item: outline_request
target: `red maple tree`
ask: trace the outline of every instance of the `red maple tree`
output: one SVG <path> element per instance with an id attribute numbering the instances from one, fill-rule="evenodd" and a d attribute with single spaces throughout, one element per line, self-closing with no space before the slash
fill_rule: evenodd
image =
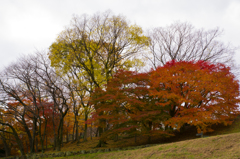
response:
<path id="1" fill-rule="evenodd" d="M 95 107 L 96 111 L 92 118 L 96 121 L 100 121 L 99 125 L 106 130 L 101 137 L 105 137 L 122 133 L 148 135 L 146 136 L 161 135 L 169 135 L 168 128 L 175 128 L 180 129 L 186 124 L 197 126 L 198 131 L 210 131 L 209 127 L 213 124 L 222 123 L 226 124 L 231 124 L 232 119 L 239 114 L 238 108 L 239 98 L 239 85 L 234 75 L 230 72 L 230 68 L 222 64 L 213 64 L 202 61 L 179 61 L 181 62 L 172 61 L 163 66 L 145 73 L 141 73 L 119 70 L 109 82 L 105 89 L 96 89 L 92 97 L 92 103 Z"/>
<path id="2" fill-rule="evenodd" d="M 239 114 L 238 108 L 239 98 L 239 85 L 234 75 L 230 72 L 230 68 L 222 64 L 211 64 L 204 61 L 190 62 L 182 61 L 178 62 L 172 61 L 161 67 L 159 67 L 155 70 L 151 72 L 150 82 L 151 87 L 150 92 L 151 95 L 162 99 L 157 105 L 165 107 L 171 117 L 165 124 L 180 129 L 186 123 L 197 127 L 199 131 L 210 131 L 209 126 L 219 123 L 230 124 L 232 120 L 232 118 Z"/>

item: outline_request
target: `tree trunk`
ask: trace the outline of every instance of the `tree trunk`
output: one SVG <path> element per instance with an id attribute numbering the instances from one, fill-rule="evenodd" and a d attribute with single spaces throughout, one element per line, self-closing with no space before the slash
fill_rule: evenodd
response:
<path id="1" fill-rule="evenodd" d="M 99 126 L 96 131 L 95 137 L 99 137 Z"/>
<path id="2" fill-rule="evenodd" d="M 74 141 L 75 132 L 76 122 L 74 122 L 73 131 L 72 137 L 72 141 Z"/>
<path id="3" fill-rule="evenodd" d="M 35 151 L 34 146 L 35 148 L 35 143 L 36 129 L 37 128 L 36 123 L 37 122 L 35 117 L 33 120 L 33 125 L 32 138 L 32 142 L 31 153 L 34 153 Z"/>
<path id="4" fill-rule="evenodd" d="M 10 125 L 5 123 L 0 123 L 3 125 L 5 125 L 11 128 L 13 134 L 15 138 L 19 148 L 21 155 L 22 158 L 25 159 L 26 159 L 25 153 L 24 150 L 23 144 L 16 131 L 14 127 Z"/>
<path id="5" fill-rule="evenodd" d="M 25 121 L 26 120 L 22 120 L 22 123 L 25 130 L 27 134 L 29 143 L 30 145 L 30 153 L 34 153 L 34 148 L 33 141 L 32 143 L 33 138 L 29 129 Z"/>
<path id="6" fill-rule="evenodd" d="M 26 152 L 27 154 L 29 150 L 27 140 L 26 143 Z"/>
<path id="7" fill-rule="evenodd" d="M 87 129 L 88 129 L 87 125 L 88 113 L 86 111 L 85 116 L 85 121 L 84 134 L 84 141 L 87 141 Z"/>
<path id="8" fill-rule="evenodd" d="M 102 138 L 103 137 L 101 137 L 104 130 L 105 124 L 106 126 L 106 121 L 102 119 L 99 119 L 100 126 L 98 128 L 99 134 L 99 138 L 100 138 L 98 143 L 96 147 L 103 147 L 105 143 Z M 98 115 L 100 116 L 104 114 L 102 113 L 100 114 Z"/>
<path id="9" fill-rule="evenodd" d="M 47 134 L 46 136 L 46 150 L 47 148 Z"/>
<path id="10" fill-rule="evenodd" d="M 91 137 L 91 141 L 92 139 L 92 121 L 91 124 L 91 133 L 90 131 Z"/>
<path id="11" fill-rule="evenodd" d="M 148 124 L 149 126 L 149 131 L 153 130 L 152 129 L 152 122 L 150 120 Z M 149 134 L 148 137 L 148 143 L 151 143 L 151 134 Z"/>
<path id="12" fill-rule="evenodd" d="M 0 135 L 0 136 L 2 140 L 4 145 L 5 155 L 7 157 L 10 155 L 11 151 L 11 150 L 8 144 L 7 143 L 4 132 L 3 131 L 3 135 Z"/>
<path id="13" fill-rule="evenodd" d="M 56 146 L 56 151 L 61 151 L 62 138 L 63 134 L 62 131 L 63 133 L 63 118 L 61 118 L 60 121 L 58 129 L 57 139 Z"/>
<path id="14" fill-rule="evenodd" d="M 39 132 L 40 136 L 41 148 L 42 153 L 44 153 L 44 141 L 46 134 L 47 121 L 45 117 L 44 130 L 43 135 L 41 135 L 41 124 L 39 124 L 40 129 Z M 40 121 L 41 123 L 41 120 Z"/>
<path id="15" fill-rule="evenodd" d="M 78 143 L 80 139 L 78 129 L 79 128 L 77 118 L 76 120 L 75 123 L 76 121 L 75 127 L 76 125 L 75 130 L 76 128 L 75 137 L 76 135 L 75 139 Z"/>
<path id="16" fill-rule="evenodd" d="M 36 149 L 35 151 L 36 151 L 37 154 L 39 149 L 38 148 L 38 137 L 35 137 L 36 142 L 35 140 Z"/>
<path id="17" fill-rule="evenodd" d="M 54 142 L 53 149 L 55 150 L 56 149 L 57 141 L 56 128 L 54 118 L 55 118 L 54 114 L 54 110 L 53 112 L 53 116 L 52 120 L 53 126 L 54 138 Z"/>
<path id="18" fill-rule="evenodd" d="M 101 137 L 101 136 L 103 132 L 103 128 L 102 127 L 98 127 L 99 132 L 99 136 L 100 138 L 98 143 L 96 147 L 101 147 L 105 146 L 106 142 L 104 142 L 104 141 Z"/>

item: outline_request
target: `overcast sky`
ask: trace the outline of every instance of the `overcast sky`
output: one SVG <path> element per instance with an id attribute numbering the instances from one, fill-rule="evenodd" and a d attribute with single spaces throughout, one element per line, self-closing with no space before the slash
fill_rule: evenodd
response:
<path id="1" fill-rule="evenodd" d="M 0 9 L 0 69 L 8 65 L 11 61 L 15 61 L 21 54 L 27 54 L 35 52 L 37 50 L 46 50 L 56 38 L 59 33 L 63 30 L 65 26 L 69 25 L 73 15 L 74 14 L 78 15 L 87 14 L 91 15 L 97 12 L 103 12 L 110 9 L 116 15 L 120 14 L 126 16 L 128 20 L 139 25 L 145 29 L 156 27 L 164 27 L 176 21 L 189 22 L 197 28 L 213 29 L 217 27 L 224 30 L 224 34 L 221 38 L 226 44 L 230 43 L 236 47 L 240 47 L 240 0 L 1 0 Z M 235 59 L 238 65 L 240 63 L 240 48 L 236 53 Z"/>

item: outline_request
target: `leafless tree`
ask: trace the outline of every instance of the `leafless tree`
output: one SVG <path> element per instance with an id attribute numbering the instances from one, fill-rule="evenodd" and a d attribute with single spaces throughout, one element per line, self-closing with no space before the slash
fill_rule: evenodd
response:
<path id="1" fill-rule="evenodd" d="M 44 147 L 44 140 L 46 136 L 46 130 L 47 120 L 45 114 L 45 108 L 48 103 L 53 103 L 53 128 L 54 132 L 55 144 L 57 150 L 60 150 L 62 139 L 63 126 L 64 118 L 67 113 L 69 109 L 69 104 L 68 102 L 69 98 L 69 94 L 64 79 L 60 77 L 50 65 L 50 61 L 46 54 L 37 53 L 33 55 L 24 56 L 14 63 L 8 67 L 2 72 L 0 82 L 1 98 L 1 102 L 5 104 L 4 110 L 8 110 L 8 112 L 24 129 L 27 135 L 29 140 L 30 150 L 31 154 L 35 152 L 35 145 L 38 150 L 37 136 L 40 138 L 43 153 Z M 57 117 L 54 117 L 55 114 L 59 114 L 59 121 L 56 122 Z M 8 126 L 11 128 L 8 123 L 0 123 L 0 124 Z M 11 102 L 16 104 L 12 106 Z M 58 130 L 55 133 L 55 127 Z M 29 124 L 29 119 L 31 120 Z"/>
<path id="2" fill-rule="evenodd" d="M 222 31 L 217 28 L 212 30 L 196 29 L 190 24 L 186 22 L 182 23 L 180 22 L 176 22 L 171 25 L 166 27 L 162 27 L 154 28 L 147 33 L 151 40 L 149 48 L 150 48 L 151 56 L 147 56 L 151 63 L 154 68 L 164 65 L 167 62 L 171 60 L 181 61 L 184 60 L 188 61 L 195 60 L 199 60 L 210 61 L 214 63 L 219 62 L 229 65 L 233 65 L 233 56 L 236 49 L 230 46 L 225 44 L 218 39 L 222 35 Z"/>
<path id="3" fill-rule="evenodd" d="M 30 64 L 26 58 L 20 58 L 17 62 L 11 65 L 4 70 L 2 74 L 3 79 L 0 80 L 0 83 L 2 94 L 6 94 L 4 100 L 0 100 L 6 104 L 6 109 L 9 110 L 9 113 L 14 113 L 13 115 L 16 120 L 23 126 L 28 137 L 30 146 L 30 151 L 32 154 L 35 150 L 34 149 L 35 138 L 37 129 L 36 124 L 37 126 L 37 114 L 39 110 L 37 104 L 37 93 L 39 93 L 38 85 L 37 81 L 33 80 L 34 76 L 34 71 Z M 26 118 L 31 118 L 32 122 L 33 128 L 29 128 Z M 20 103 L 18 105 L 14 106 L 13 106 L 9 103 L 14 102 Z M 29 100 L 33 103 L 30 104 L 25 100 Z"/>
<path id="4" fill-rule="evenodd" d="M 34 58 L 32 58 L 32 62 L 33 60 L 35 64 L 35 72 L 37 76 L 41 79 L 42 83 L 44 89 L 48 95 L 49 99 L 53 102 L 53 116 L 52 120 L 54 133 L 54 149 L 55 147 L 57 151 L 60 151 L 62 143 L 63 135 L 63 130 L 64 118 L 66 115 L 70 107 L 70 104 L 69 85 L 68 81 L 62 76 L 55 71 L 55 69 L 50 66 L 50 61 L 48 58 L 47 54 L 38 52 Z M 54 117 L 54 113 L 55 111 L 58 115 L 59 113 L 59 122 L 56 126 L 55 118 Z M 56 133 L 55 128 L 57 128 L 57 132 Z"/>

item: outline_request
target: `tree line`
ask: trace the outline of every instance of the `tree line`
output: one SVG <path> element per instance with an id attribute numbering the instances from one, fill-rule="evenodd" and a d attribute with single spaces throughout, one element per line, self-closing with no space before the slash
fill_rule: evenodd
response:
<path id="1" fill-rule="evenodd" d="M 152 135 L 170 135 L 173 128 L 181 128 L 186 124 L 191 124 L 197 126 L 199 130 L 207 130 L 208 126 L 214 123 L 224 123 L 228 124 L 237 113 L 237 103 L 239 103 L 239 97 L 238 83 L 230 68 L 233 64 L 233 54 L 235 49 L 224 44 L 218 39 L 222 32 L 218 29 L 208 30 L 194 28 L 191 24 L 178 22 L 166 27 L 158 27 L 144 32 L 141 27 L 135 24 L 133 25 L 123 16 L 107 11 L 103 13 L 97 13 L 91 16 L 86 15 L 74 16 L 69 26 L 60 33 L 47 52 L 39 52 L 27 56 L 23 56 L 2 71 L 0 77 L 1 102 L 0 115 L 0 136 L 7 156 L 13 153 L 13 148 L 18 149 L 23 157 L 28 152 L 33 153 L 40 148 L 43 153 L 47 143 L 53 139 L 53 148 L 60 152 L 63 141 L 63 135 L 71 131 L 74 135 L 74 140 L 79 141 L 80 137 L 80 123 L 83 127 L 84 141 L 87 141 L 89 125 L 94 125 L 100 138 L 97 146 L 101 147 L 105 144 L 107 137 L 114 136 L 115 140 L 120 134 L 139 135 L 148 135 L 150 140 Z"/>

